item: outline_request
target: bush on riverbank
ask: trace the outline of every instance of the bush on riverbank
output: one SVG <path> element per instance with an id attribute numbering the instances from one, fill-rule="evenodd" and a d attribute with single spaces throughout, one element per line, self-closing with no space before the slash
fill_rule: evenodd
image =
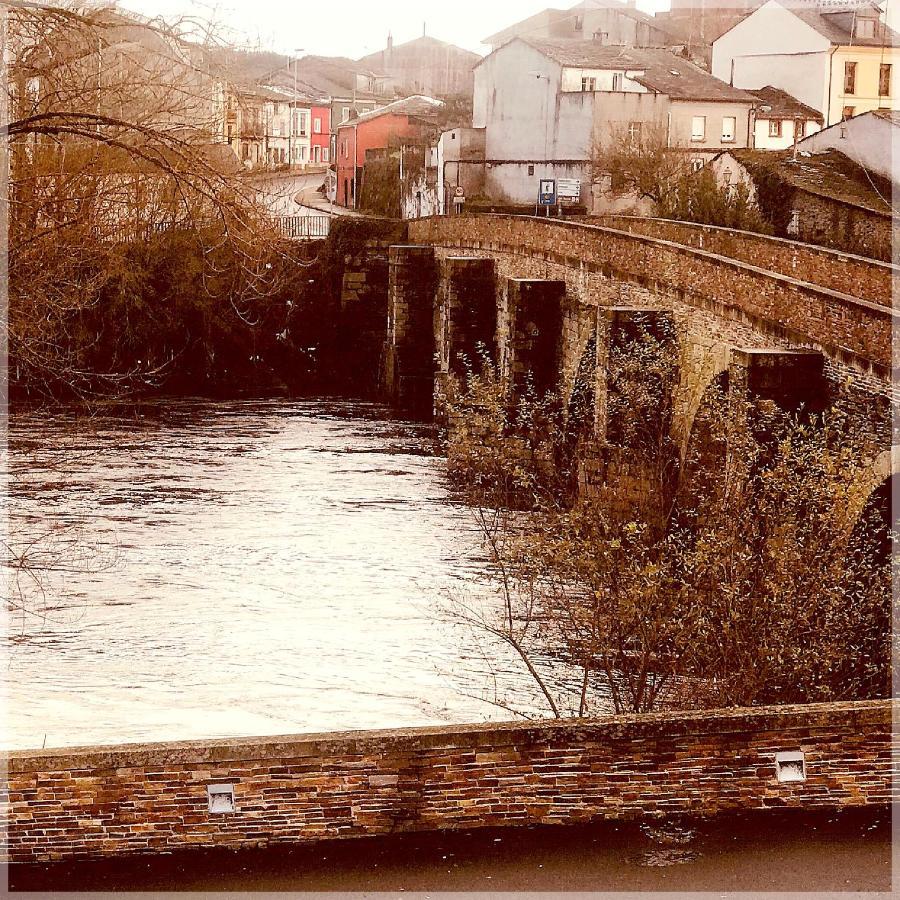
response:
<path id="1" fill-rule="evenodd" d="M 868 502 L 868 469 L 879 448 L 856 418 L 837 408 L 820 417 L 794 415 L 718 388 L 698 415 L 697 430 L 706 437 L 690 447 L 682 465 L 673 465 L 667 413 L 650 420 L 640 394 L 613 399 L 617 447 L 606 447 L 608 461 L 624 456 L 629 467 L 607 466 L 603 488 L 568 503 L 549 461 L 571 458 L 571 432 L 559 419 L 544 421 L 541 409 L 561 407 L 554 397 L 513 407 L 501 379 L 490 371 L 471 374 L 449 398 L 451 432 L 448 449 L 451 475 L 472 500 L 503 601 L 500 612 L 454 603 L 452 615 L 505 640 L 527 665 L 554 715 L 597 713 L 610 697 L 616 710 L 646 712 L 666 705 L 719 707 L 889 697 L 891 646 L 890 518 L 885 495 Z M 577 669 L 579 683 L 558 689 L 536 661 L 551 654 Z M 645 494 L 634 496 L 633 472 L 649 473 Z M 660 380 L 652 377 L 643 399 L 659 396 Z M 662 472 L 672 482 L 667 487 L 654 479 Z M 622 349 L 630 357 L 639 350 L 633 345 Z"/>

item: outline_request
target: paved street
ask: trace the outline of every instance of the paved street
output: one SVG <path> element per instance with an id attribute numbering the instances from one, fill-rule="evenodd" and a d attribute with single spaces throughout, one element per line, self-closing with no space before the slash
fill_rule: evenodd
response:
<path id="1" fill-rule="evenodd" d="M 355 213 L 330 203 L 320 191 L 325 182 L 326 172 L 307 174 L 268 174 L 260 177 L 256 183 L 273 215 L 280 216 L 332 215 L 337 216 L 358 216 Z"/>
<path id="2" fill-rule="evenodd" d="M 404 896 L 437 892 L 484 893 L 493 896 L 500 892 L 750 891 L 873 892 L 891 889 L 891 828 L 889 811 L 870 807 L 841 813 L 788 811 L 722 817 L 686 828 L 673 823 L 654 827 L 632 823 L 600 823 L 588 826 L 512 829 L 449 833 L 413 834 L 246 851 L 191 851 L 150 858 L 118 858 L 102 862 L 12 867 L 9 887 L 14 891 L 342 891 L 389 892 Z"/>

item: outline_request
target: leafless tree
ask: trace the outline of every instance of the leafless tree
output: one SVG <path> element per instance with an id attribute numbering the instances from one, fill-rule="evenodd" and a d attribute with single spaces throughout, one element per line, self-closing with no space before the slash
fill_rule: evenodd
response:
<path id="1" fill-rule="evenodd" d="M 151 379 L 171 360 L 142 360 L 126 369 L 89 371 L 82 352 L 94 338 L 84 331 L 84 320 L 103 303 L 105 290 L 115 283 L 138 308 L 143 295 L 130 250 L 135 242 L 176 230 L 189 237 L 205 293 L 243 318 L 252 321 L 254 304 L 272 292 L 280 245 L 245 173 L 221 138 L 224 97 L 228 90 L 227 73 L 218 72 L 212 62 L 216 36 L 193 19 L 174 23 L 138 21 L 112 10 L 81 11 L 67 4 L 56 6 L 11 6 L 7 13 L 10 121 L 3 129 L 10 173 L 9 283 L 10 287 L 9 345 L 14 377 L 47 394 L 113 390 Z"/>

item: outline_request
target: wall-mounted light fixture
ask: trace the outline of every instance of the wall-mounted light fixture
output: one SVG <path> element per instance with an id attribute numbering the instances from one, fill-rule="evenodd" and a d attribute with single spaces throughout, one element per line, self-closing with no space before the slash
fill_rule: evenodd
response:
<path id="1" fill-rule="evenodd" d="M 801 752 L 786 752 L 776 754 L 776 776 L 779 783 L 804 782 L 806 778 L 805 755 Z"/>
<path id="2" fill-rule="evenodd" d="M 211 814 L 226 814 L 235 812 L 235 794 L 233 785 L 207 785 L 208 809 Z"/>

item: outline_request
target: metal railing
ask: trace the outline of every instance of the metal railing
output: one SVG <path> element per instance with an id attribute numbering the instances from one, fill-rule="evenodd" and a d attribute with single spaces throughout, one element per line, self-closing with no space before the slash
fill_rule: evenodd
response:
<path id="1" fill-rule="evenodd" d="M 303 240 L 314 240 L 327 238 L 330 230 L 330 217 L 326 215 L 312 215 L 308 216 L 285 216 L 276 218 L 276 222 L 282 235 L 290 239 Z"/>

